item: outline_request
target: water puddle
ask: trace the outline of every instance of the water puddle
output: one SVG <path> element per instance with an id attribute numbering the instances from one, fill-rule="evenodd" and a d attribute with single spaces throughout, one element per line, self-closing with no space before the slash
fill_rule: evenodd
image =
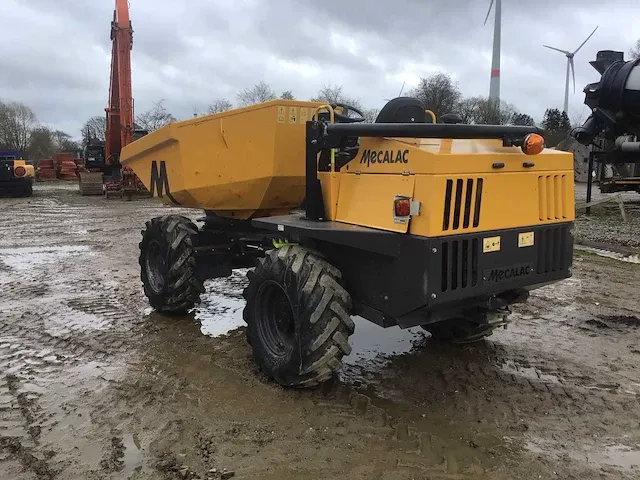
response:
<path id="1" fill-rule="evenodd" d="M 201 297 L 201 302 L 194 310 L 195 319 L 201 322 L 201 333 L 215 338 L 247 324 L 243 321 L 243 311 L 246 302 L 242 296 L 242 291 L 246 283 L 246 277 L 243 270 L 233 271 L 232 276 L 225 278 L 208 280 L 205 284 L 206 291 Z"/>
<path id="2" fill-rule="evenodd" d="M 410 352 L 416 343 L 427 337 L 426 331 L 418 327 L 407 329 L 402 329 L 398 327 L 383 328 L 361 317 L 354 316 L 355 332 L 349 339 L 352 349 L 350 355 L 343 357 L 344 365 L 380 364 L 390 357 Z"/>
<path id="3" fill-rule="evenodd" d="M 629 471 L 635 471 L 640 470 L 640 444 L 633 447 L 614 442 L 605 445 L 591 446 L 584 445 L 581 449 L 572 449 L 552 444 L 541 439 L 535 439 L 526 442 L 525 446 L 531 453 L 549 455 L 561 458 L 569 458 L 578 462 L 584 462 L 591 465 L 606 466 Z"/>
<path id="4" fill-rule="evenodd" d="M 135 434 L 125 434 L 123 437 L 123 455 L 122 459 L 123 465 L 123 469 L 121 473 L 124 475 L 129 475 L 142 467 L 142 459 L 140 442 L 138 436 Z"/>
<path id="5" fill-rule="evenodd" d="M 404 330 L 397 327 L 383 328 L 360 317 L 354 315 L 355 332 L 349 339 L 352 349 L 351 354 L 343 358 L 343 363 L 353 365 L 380 364 L 390 357 L 410 352 L 417 342 L 425 338 L 427 334 L 419 327 Z M 202 334 L 213 337 L 224 335 L 246 324 L 243 318 L 243 310 L 245 306 L 245 299 L 241 296 L 245 281 L 244 274 L 239 273 L 224 281 L 216 280 L 208 281 L 205 285 L 207 292 L 201 296 L 202 301 L 194 310 L 195 319 L 201 323 L 200 329 Z"/>
<path id="6" fill-rule="evenodd" d="M 246 325 L 243 319 L 243 310 L 246 302 L 242 299 L 230 298 L 217 295 L 203 295 L 203 301 L 195 310 L 195 318 L 202 323 L 200 329 L 202 334 L 213 337 L 224 335 L 237 328 Z"/>
<path id="7" fill-rule="evenodd" d="M 19 271 L 29 270 L 36 265 L 61 261 L 63 258 L 82 253 L 88 252 L 90 247 L 82 245 L 73 246 L 71 245 L 63 246 L 22 247 L 8 248 L 0 248 L 0 261 L 10 268 Z"/>

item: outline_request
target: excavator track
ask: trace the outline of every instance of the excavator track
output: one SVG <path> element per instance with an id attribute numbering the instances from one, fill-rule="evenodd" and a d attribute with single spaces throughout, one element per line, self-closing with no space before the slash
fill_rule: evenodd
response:
<path id="1" fill-rule="evenodd" d="M 80 194 L 84 196 L 91 195 L 103 195 L 103 172 L 96 172 L 80 171 L 79 174 L 79 184 Z"/>

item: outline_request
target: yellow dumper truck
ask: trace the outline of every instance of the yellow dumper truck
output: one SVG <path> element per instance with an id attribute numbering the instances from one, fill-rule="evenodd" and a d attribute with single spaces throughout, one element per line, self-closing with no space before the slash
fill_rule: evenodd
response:
<path id="1" fill-rule="evenodd" d="M 121 162 L 133 169 L 153 195 L 173 205 L 201 209 L 205 213 L 200 226 L 183 216 L 169 215 L 149 219 L 142 233 L 139 261 L 143 286 L 150 303 L 158 312 L 182 314 L 198 304 L 205 279 L 228 276 L 236 268 L 248 268 L 248 284 L 244 292 L 248 342 L 263 373 L 284 386 L 313 386 L 329 379 L 340 369 L 342 356 L 350 354 L 349 338 L 354 332 L 353 314 L 383 326 L 422 327 L 436 338 L 459 342 L 479 341 L 504 324 L 511 304 L 526 301 L 530 290 L 571 276 L 574 210 L 572 154 L 544 148 L 544 140 L 536 126 L 464 125 L 454 116 L 436 120 L 418 99 L 401 96 L 385 104 L 374 123 L 366 123 L 361 111 L 346 105 L 280 99 L 169 124 L 122 148 Z"/>

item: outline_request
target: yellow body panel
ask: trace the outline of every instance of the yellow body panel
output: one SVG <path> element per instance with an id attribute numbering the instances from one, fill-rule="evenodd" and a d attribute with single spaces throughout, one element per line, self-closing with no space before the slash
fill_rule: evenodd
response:
<path id="1" fill-rule="evenodd" d="M 574 220 L 573 157 L 571 153 L 547 149 L 537 155 L 526 156 L 519 147 L 505 147 L 499 139 L 402 139 L 361 137 L 357 155 L 337 172 L 318 172 L 325 205 L 325 218 L 346 223 L 424 236 L 452 235 Z M 120 162 L 130 166 L 155 196 L 159 193 L 180 205 L 213 211 L 222 216 L 245 218 L 284 214 L 300 206 L 305 194 L 305 123 L 321 103 L 292 100 L 275 100 L 250 106 L 173 123 L 137 140 L 123 148 Z M 408 223 L 393 222 L 393 202 L 396 195 L 410 195 L 414 207 L 420 206 Z"/>
<path id="2" fill-rule="evenodd" d="M 415 177 L 399 175 L 356 175 L 350 174 L 341 176 L 340 189 L 338 196 L 337 214 L 335 219 L 340 222 L 404 233 L 407 232 L 409 223 L 395 223 L 393 217 L 394 200 L 396 195 L 413 197 Z"/>
<path id="3" fill-rule="evenodd" d="M 340 170 L 345 176 L 364 177 L 380 177 L 382 185 L 388 178 L 403 172 L 416 180 L 412 199 L 421 202 L 420 214 L 411 218 L 409 232 L 416 235 L 437 236 L 492 230 L 547 223 L 573 221 L 575 217 L 574 206 L 573 159 L 570 153 L 546 149 L 540 155 L 528 156 L 523 154 L 519 147 L 503 147 L 501 140 L 451 139 L 391 139 L 363 138 L 357 157 Z M 391 199 L 376 212 L 377 220 L 368 219 L 368 224 L 376 223 L 379 228 L 387 229 L 391 208 Z M 504 164 L 498 168 L 493 167 L 497 163 Z"/>
<path id="4" fill-rule="evenodd" d="M 133 142 L 122 149 L 120 162 L 131 167 L 148 189 L 152 192 L 152 162 L 156 162 L 158 172 L 162 171 L 160 162 L 164 162 L 171 195 L 181 206 L 213 210 L 221 215 L 242 218 L 279 214 L 299 206 L 304 196 L 305 174 L 305 124 L 320 103 L 293 100 L 274 100 L 246 107 L 171 123 Z M 154 196 L 158 195 L 158 188 L 154 185 Z"/>
<path id="5" fill-rule="evenodd" d="M 340 185 L 340 180 L 343 176 L 342 174 L 335 172 L 318 172 L 318 176 L 321 184 L 323 198 L 326 214 L 328 219 L 335 220 L 337 214 L 338 196 Z"/>

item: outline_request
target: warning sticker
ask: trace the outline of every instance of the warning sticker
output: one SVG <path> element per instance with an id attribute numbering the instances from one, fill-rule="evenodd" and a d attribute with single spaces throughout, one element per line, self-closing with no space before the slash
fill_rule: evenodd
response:
<path id="1" fill-rule="evenodd" d="M 526 247 L 533 246 L 534 244 L 534 232 L 533 231 L 529 232 L 520 233 L 518 237 L 518 247 L 523 248 L 521 247 Z"/>
<path id="2" fill-rule="evenodd" d="M 301 107 L 300 110 L 300 123 L 304 124 L 308 119 L 309 114 L 308 109 L 307 107 Z"/>
<path id="3" fill-rule="evenodd" d="M 277 116 L 277 122 L 280 123 L 285 123 L 285 121 L 286 111 L 284 106 L 280 106 L 278 107 Z"/>
<path id="4" fill-rule="evenodd" d="M 297 121 L 298 116 L 297 113 L 297 107 L 290 107 L 289 110 L 289 123 L 296 123 Z"/>
<path id="5" fill-rule="evenodd" d="M 493 252 L 500 251 L 501 247 L 500 242 L 500 236 L 495 236 L 493 237 L 487 237 L 483 239 L 483 253 Z"/>

